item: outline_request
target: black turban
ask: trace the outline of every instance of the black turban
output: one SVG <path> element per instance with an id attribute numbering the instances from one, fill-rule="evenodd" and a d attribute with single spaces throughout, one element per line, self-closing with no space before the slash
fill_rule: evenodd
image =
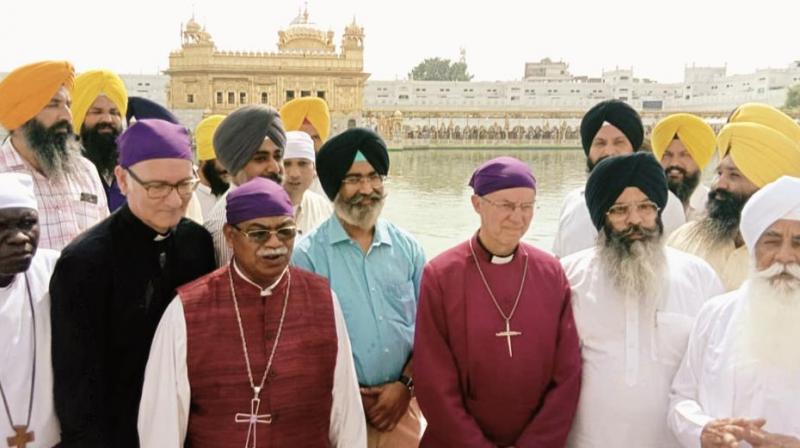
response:
<path id="1" fill-rule="evenodd" d="M 129 97 L 126 115 L 126 121 L 129 125 L 132 118 L 134 118 L 138 121 L 144 119 L 159 119 L 167 121 L 174 124 L 181 124 L 176 116 L 166 108 L 155 102 L 146 98 L 140 97 Z"/>
<path id="2" fill-rule="evenodd" d="M 584 116 L 580 124 L 581 142 L 587 156 L 588 156 L 592 141 L 602 126 L 604 122 L 608 122 L 618 128 L 627 138 L 631 144 L 634 151 L 638 151 L 643 142 L 644 134 L 643 124 L 639 115 L 632 107 L 625 103 L 615 99 L 600 102 L 590 109 Z"/>
<path id="3" fill-rule="evenodd" d="M 379 175 L 387 175 L 389 167 L 389 157 L 386 145 L 382 138 L 372 130 L 365 128 L 351 128 L 330 139 L 322 145 L 316 157 L 316 170 L 322 186 L 327 196 L 333 201 L 339 191 L 344 177 L 353 165 L 356 155 L 359 150 Z"/>
<path id="4" fill-rule="evenodd" d="M 587 181 L 585 191 L 586 203 L 595 226 L 598 230 L 603 227 L 606 213 L 626 188 L 631 187 L 637 187 L 652 201 L 659 207 L 659 217 L 667 202 L 668 194 L 667 182 L 663 166 L 649 153 L 636 153 L 632 154 L 610 157 L 599 162 L 592 171 Z"/>
<path id="5" fill-rule="evenodd" d="M 282 122 L 277 111 L 272 107 L 261 105 L 249 105 L 237 109 L 223 119 L 214 133 L 213 144 L 217 159 L 231 175 L 235 175 L 246 166 L 268 137 L 278 149 L 284 150 L 286 142 L 286 137 Z"/>

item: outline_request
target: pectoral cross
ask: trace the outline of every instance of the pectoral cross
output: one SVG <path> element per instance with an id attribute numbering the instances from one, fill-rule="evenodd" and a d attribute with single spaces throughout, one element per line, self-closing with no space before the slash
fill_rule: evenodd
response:
<path id="1" fill-rule="evenodd" d="M 258 414 L 260 403 L 260 399 L 256 396 L 251 401 L 251 411 L 249 414 L 243 413 L 239 413 L 235 414 L 235 423 L 248 423 L 249 425 L 245 448 L 256 448 L 256 433 L 257 431 L 256 424 L 271 424 L 272 420 L 271 414 Z M 250 443 L 252 436 L 252 446 Z"/>
<path id="2" fill-rule="evenodd" d="M 509 357 L 513 357 L 511 342 L 511 337 L 520 335 L 523 333 L 516 331 L 510 331 L 510 324 L 509 319 L 505 319 L 505 331 L 500 332 L 496 333 L 496 337 L 506 337 L 507 339 L 508 349 L 509 353 Z"/>
<path id="3" fill-rule="evenodd" d="M 35 433 L 32 431 L 27 433 L 27 426 L 18 425 L 12 427 L 16 433 L 16 435 L 7 438 L 7 443 L 9 447 L 14 447 L 25 448 L 27 445 L 27 443 L 33 442 Z"/>

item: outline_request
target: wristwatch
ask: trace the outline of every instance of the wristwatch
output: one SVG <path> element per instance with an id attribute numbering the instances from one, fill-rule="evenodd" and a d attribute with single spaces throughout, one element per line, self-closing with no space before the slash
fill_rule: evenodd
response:
<path id="1" fill-rule="evenodd" d="M 398 381 L 402 383 L 404 385 L 412 392 L 413 388 L 414 383 L 412 378 L 405 375 L 401 375 Z"/>

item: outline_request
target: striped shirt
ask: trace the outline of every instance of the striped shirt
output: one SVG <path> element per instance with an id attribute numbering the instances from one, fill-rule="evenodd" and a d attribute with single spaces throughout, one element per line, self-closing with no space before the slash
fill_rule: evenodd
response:
<path id="1" fill-rule="evenodd" d="M 221 267 L 227 264 L 232 256 L 232 248 L 228 245 L 223 232 L 223 226 L 227 221 L 226 216 L 227 196 L 236 186 L 231 184 L 230 188 L 222 195 L 219 198 L 214 206 L 211 210 L 208 216 L 204 216 L 204 220 L 203 224 L 206 229 L 211 235 L 213 239 L 214 248 L 217 267 Z"/>
<path id="2" fill-rule="evenodd" d="M 60 250 L 81 233 L 109 215 L 106 196 L 100 178 L 94 165 L 82 156 L 77 156 L 76 170 L 66 176 L 51 180 L 29 165 L 19 154 L 12 144 L 11 138 L 7 138 L 0 147 L 0 172 L 9 172 L 24 173 L 32 176 L 38 205 L 40 236 L 38 247 Z"/>

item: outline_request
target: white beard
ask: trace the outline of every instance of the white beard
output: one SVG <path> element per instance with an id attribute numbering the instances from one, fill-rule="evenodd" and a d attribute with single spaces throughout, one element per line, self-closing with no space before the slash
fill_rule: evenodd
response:
<path id="1" fill-rule="evenodd" d="M 739 323 L 739 349 L 743 363 L 753 362 L 777 368 L 795 370 L 800 369 L 800 288 L 800 264 L 783 265 L 776 262 L 767 269 L 751 274 L 746 291 L 745 304 L 742 311 Z M 775 276 L 782 272 L 788 272 L 794 279 L 776 279 Z"/>
<path id="2" fill-rule="evenodd" d="M 618 292 L 625 297 L 631 297 L 651 301 L 656 300 L 663 289 L 664 273 L 666 266 L 666 257 L 663 244 L 660 237 L 658 238 L 633 242 L 628 250 L 619 245 L 607 244 L 603 240 L 599 246 L 599 253 L 605 273 L 611 278 Z M 601 232 L 601 241 L 606 236 Z"/>

